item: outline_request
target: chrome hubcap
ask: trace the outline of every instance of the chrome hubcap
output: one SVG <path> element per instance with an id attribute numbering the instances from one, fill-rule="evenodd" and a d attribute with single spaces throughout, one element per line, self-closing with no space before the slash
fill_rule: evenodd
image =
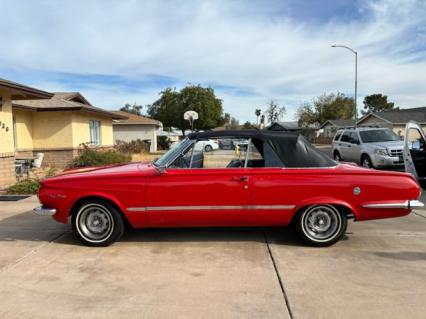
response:
<path id="1" fill-rule="evenodd" d="M 104 240 L 110 236 L 113 230 L 114 222 L 111 213 L 104 206 L 96 204 L 91 204 L 83 207 L 79 212 L 77 216 L 77 222 L 78 230 L 81 236 L 90 241 L 98 242 Z"/>
<path id="2" fill-rule="evenodd" d="M 315 240 L 326 240 L 331 238 L 337 234 L 341 225 L 341 217 L 338 211 L 334 207 L 333 206 L 322 206 L 315 206 L 308 209 L 304 215 L 303 221 L 303 225 L 304 230 L 308 237 Z"/>

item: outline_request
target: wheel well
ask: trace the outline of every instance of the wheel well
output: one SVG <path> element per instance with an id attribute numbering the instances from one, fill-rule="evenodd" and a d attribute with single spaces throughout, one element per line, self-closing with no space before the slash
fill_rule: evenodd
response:
<path id="1" fill-rule="evenodd" d="M 371 160 L 370 156 L 366 153 L 362 153 L 360 158 L 362 161 L 363 157 L 367 157 Z"/>
<path id="2" fill-rule="evenodd" d="M 319 204 L 312 204 L 306 205 L 298 209 L 298 211 L 294 215 L 290 223 L 290 224 L 294 224 L 297 220 L 298 216 L 307 208 L 311 206 L 318 205 L 330 205 L 334 207 L 340 212 L 348 219 L 356 218 L 355 217 L 355 215 L 353 211 L 348 207 L 343 205 L 335 204 L 321 203 L 317 203 Z"/>
<path id="3" fill-rule="evenodd" d="M 126 217 L 119 206 L 113 201 L 107 198 L 100 196 L 89 196 L 81 198 L 74 203 L 70 211 L 69 217 L 70 216 L 71 216 L 76 213 L 77 213 L 79 208 L 85 203 L 91 201 L 102 201 L 107 203 L 112 206 L 118 211 L 122 218 L 126 226 L 131 228 L 131 226 Z"/>

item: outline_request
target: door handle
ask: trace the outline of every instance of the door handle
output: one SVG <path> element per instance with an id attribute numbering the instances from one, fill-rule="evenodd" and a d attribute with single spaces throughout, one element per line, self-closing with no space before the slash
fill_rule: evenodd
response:
<path id="1" fill-rule="evenodd" d="M 247 182 L 249 181 L 249 177 L 247 176 L 236 176 L 232 178 L 232 180 L 240 182 Z"/>

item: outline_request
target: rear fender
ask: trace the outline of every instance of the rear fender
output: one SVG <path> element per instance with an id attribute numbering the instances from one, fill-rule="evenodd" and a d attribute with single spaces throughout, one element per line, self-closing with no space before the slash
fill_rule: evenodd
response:
<path id="1" fill-rule="evenodd" d="M 320 196 L 322 197 L 315 197 L 309 198 L 301 202 L 297 207 L 297 211 L 305 207 L 315 205 L 326 205 L 341 206 L 347 209 L 347 212 L 354 215 L 355 219 L 357 219 L 357 212 L 353 206 L 347 202 L 342 200 L 331 197 L 326 197 Z"/>

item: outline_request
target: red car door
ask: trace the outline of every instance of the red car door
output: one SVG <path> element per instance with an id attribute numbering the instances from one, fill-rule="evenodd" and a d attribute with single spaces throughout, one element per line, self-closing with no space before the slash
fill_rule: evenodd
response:
<path id="1" fill-rule="evenodd" d="M 240 168 L 221 168 L 211 169 L 199 168 L 191 169 L 171 168 L 160 174 L 148 178 L 146 182 L 146 213 L 148 214 L 149 226 L 154 227 L 179 227 L 214 226 L 237 226 L 249 224 L 250 186 L 250 169 Z"/>
<path id="2" fill-rule="evenodd" d="M 304 189 L 300 186 L 300 182 L 304 177 L 291 174 L 288 173 L 288 170 L 281 168 L 253 168 L 251 176 L 251 184 L 252 208 L 250 216 L 251 224 L 261 226 L 287 225 L 291 219 L 296 208 L 295 204 L 299 202 L 304 195 L 301 191 Z"/>

